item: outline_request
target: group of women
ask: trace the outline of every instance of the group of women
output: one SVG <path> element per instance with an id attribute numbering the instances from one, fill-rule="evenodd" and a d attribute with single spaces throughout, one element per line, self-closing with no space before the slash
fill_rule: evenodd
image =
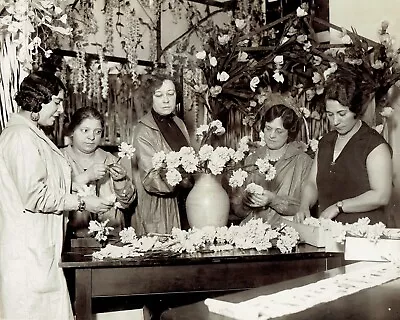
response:
<path id="1" fill-rule="evenodd" d="M 132 180 L 114 155 L 99 148 L 105 121 L 96 109 L 84 107 L 77 110 L 69 122 L 68 133 L 72 144 L 60 150 L 46 135 L 40 127 L 52 126 L 57 116 L 63 112 L 64 86 L 51 70 L 39 70 L 25 77 L 15 98 L 20 108 L 18 113 L 13 114 L 0 136 L 0 291 L 0 319 L 73 319 L 65 278 L 58 265 L 67 228 L 71 236 L 86 236 L 89 221 L 95 219 L 102 222 L 108 219 L 117 232 L 126 225 L 123 210 L 129 207 L 137 196 L 137 204 L 131 223 L 139 235 L 152 232 L 169 233 L 173 227 L 181 227 L 184 222 L 184 199 L 193 182 L 189 176 L 178 186 L 171 187 L 160 173 L 152 168 L 152 156 L 159 151 L 176 151 L 191 143 L 184 122 L 175 115 L 176 89 L 173 80 L 162 76 L 151 76 L 144 85 L 152 108 L 138 123 L 134 132 L 136 153 L 133 163 L 140 174 Z M 246 159 L 247 164 L 254 163 L 258 158 L 268 156 L 276 167 L 277 175 L 272 181 L 266 181 L 260 173 L 251 174 L 246 183 L 255 182 L 264 188 L 263 194 L 251 194 L 242 189 L 231 191 L 232 211 L 245 222 L 254 217 L 260 217 L 274 224 L 283 215 L 293 216 L 299 222 L 310 215 L 310 210 L 318 202 L 318 216 L 352 223 L 362 216 L 367 216 L 373 221 L 385 221 L 384 206 L 388 203 L 392 187 L 391 148 L 380 135 L 360 120 L 363 110 L 362 95 L 352 83 L 333 83 L 326 91 L 326 112 L 333 129 L 321 139 L 314 161 L 295 143 L 300 121 L 295 111 L 283 105 L 276 105 L 267 110 L 262 121 L 265 143 Z"/>

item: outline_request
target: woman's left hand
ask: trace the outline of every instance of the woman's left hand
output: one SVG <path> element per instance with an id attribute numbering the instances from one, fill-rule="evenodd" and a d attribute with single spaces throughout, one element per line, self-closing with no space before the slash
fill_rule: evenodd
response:
<path id="1" fill-rule="evenodd" d="M 125 180 L 127 177 L 127 173 L 125 169 L 121 164 L 115 163 L 113 164 L 108 166 L 108 170 L 110 174 L 110 175 L 114 181 L 118 181 Z"/>
<path id="2" fill-rule="evenodd" d="M 336 204 L 334 204 L 325 209 L 321 214 L 319 218 L 330 219 L 334 219 L 338 214 L 339 213 Z"/>
<path id="3" fill-rule="evenodd" d="M 250 207 L 254 207 L 258 208 L 263 207 L 269 204 L 272 200 L 275 194 L 267 190 L 264 190 L 263 194 L 261 195 L 262 194 L 247 193 L 243 200 L 244 204 L 245 204 Z"/>

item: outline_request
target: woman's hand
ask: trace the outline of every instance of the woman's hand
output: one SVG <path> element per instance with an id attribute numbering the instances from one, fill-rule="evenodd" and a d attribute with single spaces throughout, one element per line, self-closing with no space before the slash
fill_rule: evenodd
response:
<path id="1" fill-rule="evenodd" d="M 101 214 L 107 212 L 114 205 L 114 201 L 112 200 L 102 198 L 95 196 L 88 196 L 83 198 L 84 201 L 86 205 L 85 210 L 86 210 L 93 213 Z"/>
<path id="2" fill-rule="evenodd" d="M 259 194 L 251 193 L 247 192 L 243 199 L 243 203 L 248 206 L 258 208 L 267 206 L 272 200 L 273 199 L 275 195 L 274 193 L 267 190 L 264 190 L 263 194 Z"/>
<path id="3" fill-rule="evenodd" d="M 108 170 L 110 174 L 110 175 L 114 181 L 121 181 L 126 179 L 127 177 L 127 173 L 125 169 L 121 164 L 115 163 L 108 166 Z"/>
<path id="4" fill-rule="evenodd" d="M 333 219 L 339 214 L 339 210 L 335 203 L 327 208 L 321 213 L 319 218 L 330 219 L 332 220 Z"/>
<path id="5" fill-rule="evenodd" d="M 305 219 L 311 217 L 311 214 L 309 208 L 300 208 L 298 212 L 294 215 L 293 221 L 298 223 L 302 223 Z"/>
<path id="6" fill-rule="evenodd" d="M 107 168 L 105 164 L 101 163 L 95 163 L 85 171 L 85 173 L 87 176 L 88 180 L 86 183 L 99 180 L 104 177 L 105 173 L 106 175 Z"/>

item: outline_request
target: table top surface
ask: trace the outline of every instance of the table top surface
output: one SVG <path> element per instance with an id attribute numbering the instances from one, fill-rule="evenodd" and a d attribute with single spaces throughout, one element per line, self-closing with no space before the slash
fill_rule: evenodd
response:
<path id="1" fill-rule="evenodd" d="M 382 285 L 360 291 L 333 301 L 317 305 L 301 312 L 276 318 L 274 319 L 295 320 L 323 319 L 326 320 L 374 319 L 400 319 L 400 278 Z M 248 300 L 263 295 L 267 295 L 295 287 L 301 286 L 340 274 L 360 269 L 374 262 L 359 262 L 357 263 L 333 269 L 308 276 L 282 282 L 220 297 L 216 299 L 235 303 Z M 226 320 L 231 318 L 209 312 L 207 307 L 203 301 L 197 303 L 172 309 L 163 313 L 161 320 L 181 320 L 185 319 L 198 320 Z"/>
<path id="2" fill-rule="evenodd" d="M 72 248 L 70 252 L 63 252 L 62 259 L 59 265 L 63 268 L 85 268 L 108 267 L 115 267 L 169 265 L 184 265 L 208 263 L 248 262 L 267 261 L 311 259 L 333 257 L 343 255 L 343 253 L 326 253 L 323 248 L 318 248 L 305 244 L 299 244 L 294 252 L 286 254 L 282 254 L 278 249 L 271 249 L 267 251 L 258 251 L 254 249 L 245 250 L 237 249 L 216 252 L 206 251 L 191 253 L 175 254 L 159 252 L 142 256 L 132 258 L 110 259 L 98 260 L 93 258 L 91 254 L 98 249 L 90 248 Z"/>

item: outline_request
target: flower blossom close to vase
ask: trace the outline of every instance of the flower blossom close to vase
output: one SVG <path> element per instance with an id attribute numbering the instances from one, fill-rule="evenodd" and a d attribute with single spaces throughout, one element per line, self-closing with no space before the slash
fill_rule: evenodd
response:
<path id="1" fill-rule="evenodd" d="M 166 153 L 162 151 L 155 154 L 152 159 L 152 163 L 154 170 L 165 172 L 165 176 L 168 183 L 172 186 L 177 185 L 182 179 L 182 174 L 209 173 L 216 176 L 225 173 L 231 172 L 229 179 L 229 185 L 232 187 L 241 187 L 248 176 L 248 171 L 252 171 L 256 170 L 265 175 L 265 180 L 271 180 L 275 177 L 276 173 L 275 167 L 270 163 L 268 158 L 258 159 L 255 165 L 247 165 L 241 164 L 250 151 L 249 144 L 251 140 L 248 136 L 243 137 L 240 141 L 236 150 L 222 146 L 213 147 L 207 143 L 212 135 L 221 135 L 225 133 L 225 129 L 219 120 L 215 120 L 209 124 L 200 126 L 195 133 L 202 139 L 197 153 L 193 147 L 182 147 L 179 152 L 173 151 Z"/>

